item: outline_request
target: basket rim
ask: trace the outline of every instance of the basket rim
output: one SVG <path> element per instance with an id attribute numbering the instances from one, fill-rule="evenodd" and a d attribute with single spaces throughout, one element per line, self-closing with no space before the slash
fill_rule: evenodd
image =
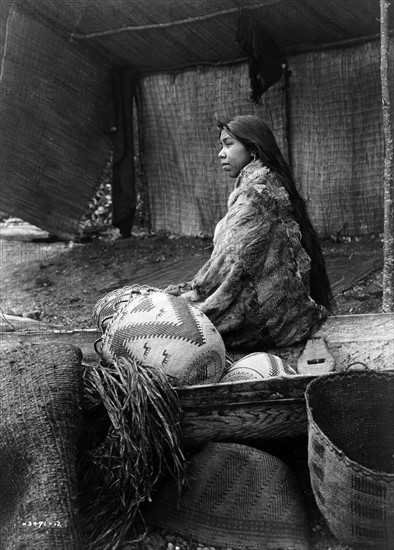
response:
<path id="1" fill-rule="evenodd" d="M 385 371 L 356 371 L 344 373 L 330 373 L 319 376 L 310 382 L 307 386 L 305 393 L 305 397 L 308 422 L 308 438 L 311 440 L 310 426 L 311 427 L 320 434 L 328 448 L 348 464 L 357 472 L 366 474 L 376 478 L 379 477 L 385 481 L 390 482 L 394 482 L 394 473 L 390 473 L 373 469 L 363 465 L 350 458 L 347 454 L 334 444 L 321 427 L 319 426 L 314 418 L 313 412 L 313 408 L 310 403 L 310 390 L 320 382 L 325 381 L 321 379 L 348 377 L 359 377 L 362 375 L 376 375 L 380 378 L 384 378 L 385 373 L 390 378 L 394 378 L 394 370 L 387 370 Z"/>

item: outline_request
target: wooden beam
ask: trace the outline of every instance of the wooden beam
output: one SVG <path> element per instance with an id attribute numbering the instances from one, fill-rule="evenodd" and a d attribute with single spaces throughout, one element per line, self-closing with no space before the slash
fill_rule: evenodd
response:
<path id="1" fill-rule="evenodd" d="M 383 179 L 384 187 L 384 254 L 383 277 L 383 301 L 382 308 L 384 312 L 389 312 L 394 311 L 394 208 L 393 201 L 394 197 L 393 166 L 394 153 L 393 146 L 392 123 L 390 97 L 389 63 L 390 57 L 389 30 L 389 13 L 388 9 L 391 4 L 386 0 L 380 0 L 381 48 L 381 73 L 383 129 L 385 149 L 384 168 L 384 175 Z"/>
<path id="2" fill-rule="evenodd" d="M 140 25 L 129 25 L 97 32 L 83 33 L 73 32 L 70 37 L 70 41 L 77 40 L 83 40 L 122 33 L 138 32 L 150 30 L 159 30 L 197 23 L 229 14 L 236 13 L 243 11 L 254 10 L 262 7 L 266 8 L 268 6 L 278 3 L 278 0 L 267 0 L 259 4 L 255 4 L 250 6 L 237 6 L 233 8 L 222 9 L 203 15 L 172 21 Z"/>

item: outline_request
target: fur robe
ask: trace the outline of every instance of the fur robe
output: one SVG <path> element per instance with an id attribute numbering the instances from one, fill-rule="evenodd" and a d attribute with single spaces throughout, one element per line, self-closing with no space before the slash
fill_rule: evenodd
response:
<path id="1" fill-rule="evenodd" d="M 195 276 L 191 284 L 191 291 L 182 294 L 206 314 L 220 332 L 228 348 L 261 349 L 272 346 L 281 347 L 290 345 L 309 337 L 321 326 L 328 314 L 325 308 L 317 304 L 309 295 L 309 282 L 310 259 L 301 244 L 301 232 L 294 218 L 291 204 L 287 192 L 274 173 L 257 160 L 250 163 L 242 170 L 236 181 L 236 187 L 229 197 L 227 214 L 216 226 L 211 257 Z"/>

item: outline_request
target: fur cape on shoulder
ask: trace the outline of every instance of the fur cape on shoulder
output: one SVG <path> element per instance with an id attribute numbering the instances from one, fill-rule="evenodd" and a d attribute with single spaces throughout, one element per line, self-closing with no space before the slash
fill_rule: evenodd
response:
<path id="1" fill-rule="evenodd" d="M 287 192 L 275 174 L 258 160 L 250 163 L 242 170 L 236 181 L 235 189 L 229 197 L 227 214 L 216 226 L 211 257 L 195 276 L 191 284 L 192 290 L 183 296 L 191 301 L 209 317 L 221 334 L 228 349 L 262 349 L 268 346 L 282 347 L 290 345 L 309 337 L 321 326 L 328 314 L 325 308 L 317 304 L 309 295 L 310 258 L 302 246 L 300 229 L 294 218 L 292 206 Z"/>

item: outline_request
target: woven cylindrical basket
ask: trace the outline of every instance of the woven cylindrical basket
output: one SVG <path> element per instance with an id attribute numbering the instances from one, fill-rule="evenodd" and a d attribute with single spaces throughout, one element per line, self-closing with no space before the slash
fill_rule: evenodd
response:
<path id="1" fill-rule="evenodd" d="M 308 385 L 306 395 L 309 441 L 309 465 L 312 488 L 318 506 L 333 534 L 343 543 L 382 550 L 392 550 L 394 546 L 394 432 L 393 428 L 394 410 L 394 372 L 374 372 L 368 371 L 325 375 L 317 378 Z"/>

